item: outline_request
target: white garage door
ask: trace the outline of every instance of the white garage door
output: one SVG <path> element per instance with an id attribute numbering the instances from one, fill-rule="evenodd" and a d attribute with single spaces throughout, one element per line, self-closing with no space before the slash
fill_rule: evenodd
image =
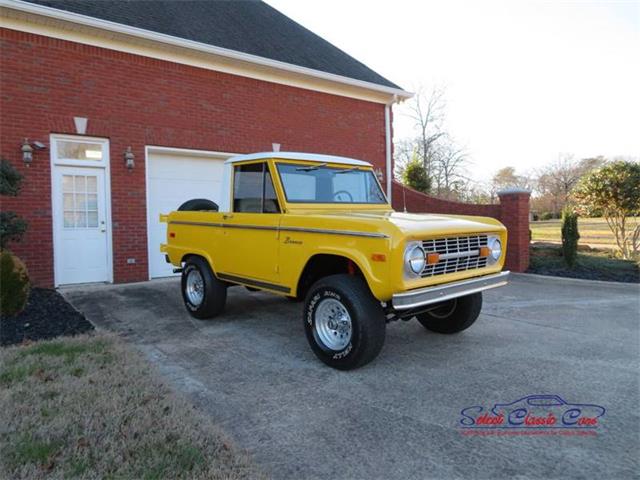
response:
<path id="1" fill-rule="evenodd" d="M 150 278 L 164 277 L 173 275 L 173 266 L 165 262 L 164 254 L 160 253 L 159 248 L 161 243 L 166 243 L 166 223 L 159 223 L 159 214 L 165 214 L 177 209 L 182 203 L 190 199 L 199 198 L 209 199 L 219 204 L 220 200 L 221 184 L 224 160 L 230 156 L 229 154 L 217 154 L 175 150 L 155 150 L 149 146 L 148 150 L 147 175 L 147 201 L 149 254 L 149 272 Z"/>

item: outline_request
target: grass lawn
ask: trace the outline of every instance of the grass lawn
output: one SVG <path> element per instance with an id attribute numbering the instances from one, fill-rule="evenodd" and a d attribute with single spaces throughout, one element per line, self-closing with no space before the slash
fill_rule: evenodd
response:
<path id="1" fill-rule="evenodd" d="M 30 345 L 4 348 L 0 350 L 0 478 L 80 478 L 129 479 L 192 478 L 221 479 L 262 478 L 245 455 L 233 448 L 221 432 L 209 419 L 171 391 L 150 373 L 150 365 L 115 336 L 96 334 L 34 343 Z"/>
<path id="2" fill-rule="evenodd" d="M 579 218 L 578 223 L 579 232 L 581 237 L 579 243 L 600 248 L 616 248 L 615 239 L 604 218 Z M 530 226 L 532 233 L 532 241 L 551 242 L 561 242 L 561 220 L 557 219 L 554 220 L 530 222 Z M 640 221 L 637 217 L 636 220 Z"/>
<path id="3" fill-rule="evenodd" d="M 640 270 L 637 262 L 613 258 L 609 252 L 600 250 L 579 251 L 576 265 L 574 269 L 568 269 L 561 254 L 561 246 L 549 244 L 533 244 L 530 249 L 530 265 L 527 272 L 548 275 L 596 280 L 640 283 Z"/>

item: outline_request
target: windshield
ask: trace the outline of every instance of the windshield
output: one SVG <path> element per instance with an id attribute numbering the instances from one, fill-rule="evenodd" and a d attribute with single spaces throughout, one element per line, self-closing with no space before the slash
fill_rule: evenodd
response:
<path id="1" fill-rule="evenodd" d="M 364 167 L 354 167 L 350 166 L 338 167 L 329 167 L 323 164 L 309 165 L 278 163 L 277 166 L 288 203 L 330 203 L 385 204 L 386 200 L 378 182 L 371 170 Z"/>

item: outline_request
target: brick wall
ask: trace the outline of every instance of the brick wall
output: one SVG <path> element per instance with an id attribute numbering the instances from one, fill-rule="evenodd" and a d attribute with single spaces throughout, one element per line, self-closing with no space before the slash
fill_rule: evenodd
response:
<path id="1" fill-rule="evenodd" d="M 529 262 L 529 192 L 515 189 L 499 192 L 500 204 L 471 204 L 448 201 L 429 196 L 414 190 L 394 181 L 392 192 L 392 206 L 399 211 L 404 211 L 405 207 L 408 212 L 419 212 L 485 216 L 498 219 L 507 227 L 508 233 L 506 268 L 515 272 L 523 272 L 528 268 Z"/>
<path id="2" fill-rule="evenodd" d="M 22 243 L 10 247 L 26 261 L 32 278 L 37 285 L 50 286 L 53 282 L 53 263 L 50 166 L 49 151 L 35 152 L 32 167 L 26 168 L 21 160 L 20 145 L 24 137 L 48 144 L 50 133 L 75 134 L 73 116 L 88 117 L 87 135 L 108 138 L 110 142 L 114 269 L 115 282 L 144 280 L 148 277 L 145 192 L 144 145 L 151 145 L 243 153 L 270 150 L 272 143 L 280 143 L 284 150 L 344 155 L 366 160 L 385 171 L 384 105 L 246 78 L 6 29 L 0 29 L 0 154 L 14 164 L 25 176 L 23 192 L 17 199 L 2 198 L 2 208 L 15 210 L 29 221 L 29 231 Z M 136 167 L 129 172 L 124 165 L 123 152 L 130 145 L 136 157 Z M 126 258 L 137 258 L 137 264 L 127 265 Z"/>

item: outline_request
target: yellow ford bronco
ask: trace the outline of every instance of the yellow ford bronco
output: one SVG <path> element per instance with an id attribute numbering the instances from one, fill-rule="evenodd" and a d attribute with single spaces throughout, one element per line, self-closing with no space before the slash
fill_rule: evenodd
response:
<path id="1" fill-rule="evenodd" d="M 505 285 L 510 272 L 502 272 L 507 234 L 505 227 L 495 219 L 480 217 L 400 213 L 392 209 L 370 164 L 363 161 L 340 157 L 297 153 L 270 152 L 233 157 L 224 164 L 220 206 L 207 199 L 192 199 L 160 219 L 167 224 L 167 242 L 160 249 L 182 275 L 181 288 L 186 309 L 194 318 L 212 318 L 224 310 L 228 287 L 241 285 L 251 291 L 262 290 L 304 301 L 303 322 L 307 340 L 317 357 L 331 367 L 346 370 L 362 366 L 375 358 L 383 346 L 387 323 L 396 319 L 409 320 L 416 318 L 427 330 L 448 334 L 460 332 L 473 324 L 481 311 L 483 290 Z"/>

